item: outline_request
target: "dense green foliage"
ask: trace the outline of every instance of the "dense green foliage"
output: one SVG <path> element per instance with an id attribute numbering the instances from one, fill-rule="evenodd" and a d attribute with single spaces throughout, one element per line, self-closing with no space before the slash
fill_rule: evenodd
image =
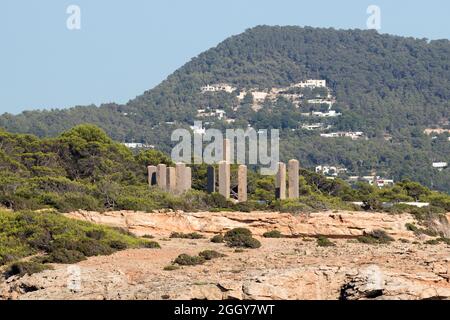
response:
<path id="1" fill-rule="evenodd" d="M 162 208 L 191 211 L 206 210 L 236 210 L 240 211 L 267 210 L 296 213 L 340 209 L 357 209 L 351 201 L 363 201 L 367 210 L 388 210 L 394 213 L 408 211 L 414 213 L 420 220 L 430 214 L 437 214 L 450 211 L 450 196 L 429 189 L 415 182 L 403 180 L 392 187 L 379 189 L 366 184 L 360 184 L 353 188 L 341 179 L 330 180 L 323 176 L 304 169 L 300 169 L 300 199 L 279 201 L 275 199 L 275 182 L 273 176 L 262 176 L 252 169 L 248 173 L 249 202 L 236 204 L 216 193 L 210 194 L 205 193 L 206 170 L 204 165 L 193 167 L 193 185 L 195 189 L 183 195 L 175 196 L 165 192 L 156 187 L 149 188 L 147 181 L 146 165 L 155 165 L 161 162 L 171 164 L 170 159 L 162 152 L 151 150 L 134 154 L 128 149 L 110 139 L 103 131 L 92 125 L 80 125 L 54 138 L 40 139 L 32 135 L 11 134 L 0 130 L 0 205 L 15 210 L 36 210 L 49 208 L 64 212 L 81 209 L 90 210 L 130 210 L 149 211 Z M 430 202 L 431 206 L 425 209 L 410 208 L 397 202 L 419 201 Z M 232 187 L 237 185 L 237 166 L 232 166 Z M 386 207 L 383 203 L 392 203 L 392 207 Z"/>
<path id="2" fill-rule="evenodd" d="M 251 231 L 245 228 L 235 228 L 225 233 L 224 238 L 228 246 L 233 247 L 244 248 L 248 248 L 255 249 L 261 247 L 261 242 L 256 239 L 252 237 Z"/>
<path id="3" fill-rule="evenodd" d="M 343 165 L 356 174 L 363 174 L 374 170 L 380 175 L 398 180 L 409 178 L 430 187 L 450 192 L 450 170 L 438 171 L 431 168 L 432 161 L 449 161 L 450 147 L 446 133 L 433 140 L 422 133 L 425 127 L 449 128 L 450 106 L 450 43 L 447 39 L 431 41 L 380 34 L 374 31 L 260 26 L 228 39 L 193 59 L 170 76 L 158 86 L 124 105 L 108 104 L 98 108 L 91 106 L 60 110 L 25 112 L 16 116 L 6 114 L 0 117 L 0 126 L 12 132 L 33 133 L 39 136 L 54 136 L 80 123 L 93 123 L 103 128 L 114 139 L 120 141 L 138 141 L 150 143 L 167 152 L 171 148 L 170 133 L 175 127 L 192 125 L 198 109 L 207 107 L 225 109 L 228 115 L 237 118 L 235 126 L 244 127 L 249 123 L 258 128 L 283 128 L 281 150 L 283 159 L 298 158 L 305 168 L 320 164 Z M 351 141 L 347 139 L 322 139 L 317 133 L 302 130 L 290 131 L 309 120 L 302 117 L 303 110 L 296 109 L 291 103 L 282 99 L 273 103 L 266 103 L 261 111 L 256 113 L 249 106 L 251 98 L 244 99 L 240 106 L 235 93 L 200 94 L 200 86 L 224 81 L 240 88 L 285 86 L 309 78 L 326 80 L 337 99 L 336 110 L 342 112 L 344 116 L 325 121 L 337 130 L 361 130 L 367 135 L 369 141 Z M 225 124 L 217 121 L 215 126 L 224 128 Z M 389 142 L 384 139 L 386 134 L 393 138 Z M 232 110 L 235 106 L 240 107 L 237 113 Z M 165 123 L 175 121 L 175 125 Z"/>
<path id="4" fill-rule="evenodd" d="M 361 236 L 357 238 L 358 241 L 362 243 L 369 244 L 388 244 L 393 241 L 395 240 L 385 232 L 387 231 L 381 230 L 375 230 L 371 232 L 364 232 L 364 235 Z"/>
<path id="5" fill-rule="evenodd" d="M 191 256 L 187 254 L 180 254 L 174 261 L 174 263 L 183 266 L 192 266 L 199 265 L 203 264 L 206 260 L 204 257 L 200 256 Z"/>
<path id="6" fill-rule="evenodd" d="M 78 262 L 91 256 L 106 255 L 128 248 L 160 248 L 156 242 L 139 239 L 121 230 L 69 219 L 57 213 L 33 212 L 12 212 L 0 211 L 0 266 L 11 263 L 6 275 L 31 273 L 42 271 L 46 263 L 57 263 L 70 264 Z M 32 261 L 21 262 L 20 259 L 36 254 Z"/>

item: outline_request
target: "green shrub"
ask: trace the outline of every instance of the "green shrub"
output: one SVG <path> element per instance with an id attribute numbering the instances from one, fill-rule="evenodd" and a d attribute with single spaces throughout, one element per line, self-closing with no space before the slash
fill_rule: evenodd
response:
<path id="1" fill-rule="evenodd" d="M 157 243 L 148 244 L 147 240 L 139 239 L 117 229 L 94 225 L 90 223 L 69 219 L 57 213 L 47 212 L 8 212 L 0 211 L 0 266 L 9 263 L 13 263 L 27 256 L 40 253 L 44 255 L 35 261 L 43 263 L 76 263 L 90 256 L 105 255 L 128 248 L 138 248 L 144 246 L 156 247 Z"/>
<path id="2" fill-rule="evenodd" d="M 42 262 L 45 263 L 53 263 L 68 264 L 72 264 L 85 260 L 86 258 L 84 254 L 78 251 L 72 250 L 61 249 L 57 249 L 49 254 L 48 256 L 43 257 Z"/>
<path id="3" fill-rule="evenodd" d="M 224 237 L 225 241 L 227 242 L 228 246 L 232 247 L 253 248 L 257 248 L 261 247 L 261 243 L 256 239 L 253 238 L 252 235 L 251 231 L 245 228 L 236 228 L 226 232 L 226 233 Z"/>
<path id="4" fill-rule="evenodd" d="M 32 274 L 41 272 L 47 269 L 50 269 L 50 267 L 33 261 L 30 261 L 26 262 L 18 262 L 14 263 L 7 268 L 5 272 L 5 277 L 7 278 L 13 276 L 17 276 L 32 275 Z"/>
<path id="5" fill-rule="evenodd" d="M 405 226 L 408 231 L 411 231 L 416 233 L 419 229 L 418 227 L 411 223 L 406 223 Z"/>
<path id="6" fill-rule="evenodd" d="M 200 256 L 192 256 L 185 254 L 180 254 L 174 261 L 174 263 L 179 264 L 177 265 L 188 266 L 200 265 L 202 264 L 206 261 L 205 258 L 204 258 Z"/>
<path id="7" fill-rule="evenodd" d="M 199 256 L 202 257 L 206 260 L 210 260 L 218 258 L 224 257 L 225 255 L 216 251 L 212 250 L 206 250 L 199 253 Z"/>
<path id="8" fill-rule="evenodd" d="M 450 238 L 440 237 L 440 238 L 429 240 L 425 242 L 425 244 L 434 245 L 438 245 L 436 244 L 443 243 L 449 245 L 450 245 Z"/>
<path id="9" fill-rule="evenodd" d="M 204 237 L 204 236 L 195 232 L 191 233 L 185 233 L 173 232 L 170 236 L 170 238 L 187 239 L 203 239 Z"/>
<path id="10" fill-rule="evenodd" d="M 172 271 L 180 269 L 180 267 L 175 265 L 170 265 L 166 266 L 162 269 L 165 271 Z"/>
<path id="11" fill-rule="evenodd" d="M 269 231 L 264 233 L 263 236 L 263 237 L 268 238 L 281 238 L 285 237 L 281 234 L 281 232 L 277 230 L 272 230 L 274 231 Z"/>
<path id="12" fill-rule="evenodd" d="M 223 243 L 224 241 L 224 236 L 222 235 L 216 235 L 212 237 L 210 241 L 214 243 Z"/>
<path id="13" fill-rule="evenodd" d="M 116 250 L 123 250 L 128 248 L 128 245 L 126 243 L 119 240 L 113 240 L 109 242 L 109 247 Z"/>
<path id="14" fill-rule="evenodd" d="M 323 247 L 329 247 L 336 246 L 336 244 L 329 240 L 327 237 L 323 236 L 319 236 L 317 239 L 317 242 L 318 246 Z"/>
<path id="15" fill-rule="evenodd" d="M 230 238 L 226 240 L 228 245 L 231 247 L 253 248 L 257 248 L 261 247 L 261 243 L 256 239 L 253 238 L 249 236 L 241 235 L 237 235 Z"/>
<path id="16" fill-rule="evenodd" d="M 86 236 L 95 240 L 100 240 L 104 238 L 105 236 L 105 231 L 103 230 L 90 230 L 86 232 Z"/>
<path id="17" fill-rule="evenodd" d="M 395 240 L 387 234 L 384 230 L 375 230 L 371 232 L 364 232 L 363 236 L 359 236 L 357 239 L 359 242 L 369 244 L 387 244 Z"/>
<path id="18" fill-rule="evenodd" d="M 161 247 L 158 242 L 154 241 L 145 241 L 141 246 L 144 248 L 156 249 L 160 249 Z"/>
<path id="19" fill-rule="evenodd" d="M 252 236 L 252 234 L 250 230 L 245 228 L 235 228 L 231 230 L 226 232 L 224 237 L 226 241 L 229 238 L 239 235 L 248 236 Z"/>

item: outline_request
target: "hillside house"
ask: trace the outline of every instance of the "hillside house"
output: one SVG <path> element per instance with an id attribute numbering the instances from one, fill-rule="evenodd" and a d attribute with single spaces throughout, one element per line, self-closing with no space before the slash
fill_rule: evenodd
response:
<path id="1" fill-rule="evenodd" d="M 440 171 L 441 171 L 447 168 L 448 167 L 448 163 L 446 162 L 434 162 L 432 165 L 432 167 L 438 169 Z"/>
<path id="2" fill-rule="evenodd" d="M 212 85 L 208 85 L 201 87 L 201 91 L 202 93 L 213 92 L 224 92 L 231 93 L 235 91 L 236 89 L 236 88 L 228 84 L 216 84 Z"/>
<path id="3" fill-rule="evenodd" d="M 362 132 L 334 132 L 332 133 L 328 133 L 320 134 L 321 137 L 328 138 L 336 138 L 345 137 L 350 138 L 353 140 L 357 140 L 363 137 L 364 133 Z"/>

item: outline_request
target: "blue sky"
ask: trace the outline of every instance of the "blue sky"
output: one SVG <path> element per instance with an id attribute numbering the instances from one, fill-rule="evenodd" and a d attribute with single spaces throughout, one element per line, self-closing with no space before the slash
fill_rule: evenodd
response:
<path id="1" fill-rule="evenodd" d="M 56 108 L 111 102 L 124 103 L 156 85 L 193 57 L 215 45 L 228 37 L 260 24 L 275 25 L 295 25 L 346 29 L 353 28 L 365 29 L 368 16 L 366 10 L 370 4 L 378 5 L 381 10 L 381 32 L 414 37 L 434 39 L 450 39 L 450 1 L 444 0 L 413 1 L 363 0 L 322 1 L 282 0 L 229 0 L 225 1 L 203 0 L 94 0 L 44 0 L 36 1 L 14 0 L 0 0 L 0 112 L 18 113 L 24 110 Z M 68 16 L 66 10 L 69 5 L 78 5 L 81 10 L 81 30 L 67 30 L 66 23 Z"/>

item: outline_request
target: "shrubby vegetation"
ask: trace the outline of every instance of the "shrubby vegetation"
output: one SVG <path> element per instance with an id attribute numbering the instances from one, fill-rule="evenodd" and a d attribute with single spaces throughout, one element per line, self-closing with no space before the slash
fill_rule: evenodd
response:
<path id="1" fill-rule="evenodd" d="M 174 263 L 179 265 L 182 266 L 192 266 L 199 265 L 203 264 L 206 260 L 204 257 L 200 256 L 191 256 L 187 254 L 180 254 L 174 261 Z"/>
<path id="2" fill-rule="evenodd" d="M 7 275 L 17 274 L 22 275 L 41 271 L 46 268 L 46 264 L 53 263 L 72 264 L 83 260 L 87 257 L 101 255 L 108 255 L 120 250 L 131 248 L 159 248 L 158 243 L 137 238 L 121 230 L 69 219 L 57 213 L 45 212 L 14 212 L 0 211 L 0 266 L 11 264 L 6 271 Z M 19 261 L 24 258 L 32 255 L 36 256 L 30 261 Z"/>
<path id="3" fill-rule="evenodd" d="M 235 228 L 225 233 L 224 239 L 228 246 L 232 247 L 247 248 L 255 249 L 261 247 L 261 243 L 256 239 L 252 237 L 251 231 L 245 228 Z"/>
<path id="4" fill-rule="evenodd" d="M 336 244 L 328 239 L 328 238 L 324 236 L 321 236 L 317 238 L 317 242 L 318 246 L 323 247 L 331 247 L 336 246 Z"/>
<path id="5" fill-rule="evenodd" d="M 381 230 L 373 230 L 375 231 L 368 232 L 364 232 L 364 235 L 358 237 L 357 240 L 362 243 L 369 244 L 388 244 L 393 241 L 395 240 L 385 232 L 387 231 Z"/>
<path id="6" fill-rule="evenodd" d="M 323 176 L 304 169 L 300 170 L 300 198 L 296 200 L 286 200 L 280 201 L 275 199 L 274 176 L 260 176 L 255 170 L 249 170 L 248 179 L 249 202 L 236 204 L 217 193 L 206 194 L 206 165 L 193 165 L 193 190 L 181 196 L 175 196 L 162 191 L 156 187 L 148 188 L 146 166 L 161 163 L 172 164 L 170 158 L 162 152 L 154 150 L 143 151 L 136 154 L 109 138 L 103 130 L 91 125 L 80 125 L 55 138 L 47 138 L 41 139 L 31 135 L 11 134 L 0 130 L 0 205 L 13 210 L 36 210 L 49 208 L 64 212 L 81 209 L 102 211 L 107 210 L 127 210 L 150 211 L 161 208 L 190 211 L 205 210 L 215 211 L 226 210 L 248 211 L 257 210 L 272 210 L 295 213 L 342 209 L 352 210 L 359 209 L 350 203 L 354 201 L 363 201 L 365 210 L 384 210 L 394 213 L 407 211 L 415 215 L 419 219 L 426 220 L 431 216 L 438 217 L 441 213 L 450 211 L 450 196 L 429 189 L 415 182 L 404 180 L 392 187 L 379 189 L 363 183 L 353 187 L 340 179 L 330 180 Z M 398 202 L 418 201 L 429 202 L 432 206 L 421 209 L 399 204 Z M 232 166 L 232 186 L 237 184 L 237 166 Z"/>
<path id="7" fill-rule="evenodd" d="M 281 232 L 277 230 L 274 230 L 266 232 L 263 234 L 263 237 L 268 238 L 281 238 L 285 237 L 281 234 Z"/>

